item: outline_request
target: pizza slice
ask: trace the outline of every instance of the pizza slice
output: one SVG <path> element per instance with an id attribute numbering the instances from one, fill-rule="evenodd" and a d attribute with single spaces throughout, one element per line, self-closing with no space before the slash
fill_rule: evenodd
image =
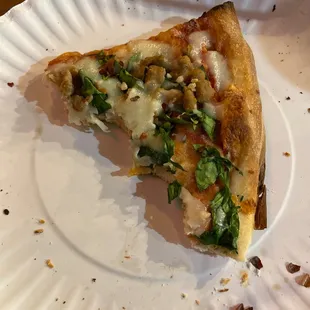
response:
<path id="1" fill-rule="evenodd" d="M 243 38 L 232 2 L 227 2 L 205 13 L 200 17 L 179 25 L 146 40 L 136 40 L 108 49 L 82 54 L 75 52 L 65 53 L 50 62 L 46 71 L 47 78 L 57 84 L 64 100 L 70 122 L 77 125 L 97 125 L 104 131 L 108 131 L 107 123 L 115 123 L 127 132 L 132 142 L 134 164 L 131 175 L 154 174 L 168 182 L 168 203 L 180 196 L 184 209 L 184 230 L 191 240 L 194 248 L 211 254 L 228 256 L 244 261 L 255 224 L 261 229 L 266 227 L 266 206 L 264 181 L 265 161 L 265 140 L 259 89 L 251 50 Z"/>

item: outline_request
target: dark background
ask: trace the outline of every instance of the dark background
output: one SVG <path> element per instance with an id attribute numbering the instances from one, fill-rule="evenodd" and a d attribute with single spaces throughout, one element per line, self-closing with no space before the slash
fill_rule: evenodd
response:
<path id="1" fill-rule="evenodd" d="M 0 16 L 7 12 L 9 9 L 18 4 L 24 1 L 22 0 L 0 0 Z"/>

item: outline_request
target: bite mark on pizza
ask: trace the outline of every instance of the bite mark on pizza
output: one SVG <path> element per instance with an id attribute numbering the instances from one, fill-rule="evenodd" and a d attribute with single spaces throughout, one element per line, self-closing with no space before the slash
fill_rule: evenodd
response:
<path id="1" fill-rule="evenodd" d="M 131 139 L 134 165 L 129 175 L 153 174 L 168 182 L 168 203 L 179 197 L 183 200 L 185 233 L 191 239 L 193 247 L 203 252 L 233 257 L 243 261 L 250 242 L 257 210 L 263 200 L 259 198 L 263 185 L 265 161 L 265 140 L 261 106 L 253 56 L 249 47 L 243 38 L 232 2 L 227 2 L 205 13 L 200 17 L 174 27 L 147 40 L 137 40 L 109 49 L 93 51 L 83 55 L 77 52 L 65 53 L 50 62 L 46 71 L 46 77 L 58 86 L 67 108 L 69 122 L 76 125 L 97 125 L 104 131 L 109 131 L 107 123 L 115 123 L 126 131 Z"/>

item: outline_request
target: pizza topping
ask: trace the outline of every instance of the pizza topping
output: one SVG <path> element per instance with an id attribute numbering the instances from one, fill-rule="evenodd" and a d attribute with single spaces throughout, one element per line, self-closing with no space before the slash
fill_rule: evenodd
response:
<path id="1" fill-rule="evenodd" d="M 287 271 L 290 273 L 292 273 L 292 274 L 300 271 L 301 266 L 293 264 L 294 263 L 288 263 L 286 266 Z"/>
<path id="2" fill-rule="evenodd" d="M 223 55 L 216 51 L 208 51 L 206 57 L 206 63 L 212 79 L 214 88 L 217 91 L 222 91 L 228 88 L 231 83 L 231 79 L 230 72 L 227 65 L 227 61 L 225 59 Z"/>
<path id="3" fill-rule="evenodd" d="M 214 97 L 215 93 L 214 89 L 212 88 L 210 82 L 207 80 L 201 80 L 196 83 L 196 97 L 199 103 L 207 103 L 212 102 Z"/>
<path id="4" fill-rule="evenodd" d="M 183 106 L 185 110 L 193 110 L 197 109 L 197 100 L 193 92 L 190 88 L 185 88 L 184 92 L 184 96 L 183 100 L 184 100 Z"/>
<path id="5" fill-rule="evenodd" d="M 172 48 L 169 44 L 164 43 L 156 41 L 148 40 L 141 40 L 137 41 L 131 42 L 129 44 L 132 50 L 132 53 L 135 54 L 140 53 L 141 57 L 141 59 L 144 59 L 149 57 L 160 56 L 168 60 L 172 60 L 173 57 Z"/>
<path id="6" fill-rule="evenodd" d="M 140 52 L 138 53 L 137 53 L 131 56 L 129 60 L 128 61 L 127 67 L 127 71 L 130 72 L 136 67 L 141 59 L 141 52 Z"/>
<path id="7" fill-rule="evenodd" d="M 191 195 L 189 191 L 183 187 L 181 191 L 180 197 L 184 205 L 185 205 L 184 216 L 185 233 L 188 235 L 192 234 L 196 236 L 200 236 L 206 231 L 210 230 L 212 222 L 211 215 L 206 206 L 199 200 Z"/>
<path id="8" fill-rule="evenodd" d="M 165 79 L 166 72 L 165 68 L 153 65 L 152 65 L 148 68 L 145 79 L 146 86 L 149 91 L 153 91 L 157 89 L 164 83 Z"/>
<path id="9" fill-rule="evenodd" d="M 92 101 L 89 103 L 97 109 L 99 115 L 100 114 L 106 112 L 107 110 L 111 108 L 111 106 L 106 100 L 108 96 L 104 93 L 99 92 L 97 89 L 94 85 L 90 78 L 84 75 L 84 74 L 80 69 L 79 74 L 82 80 L 83 85 L 81 91 L 82 95 L 86 97 L 88 96 L 92 96 Z"/>
<path id="10" fill-rule="evenodd" d="M 200 145 L 195 145 L 194 148 L 201 153 L 201 158 L 197 165 L 196 171 L 195 173 L 197 185 L 200 190 L 203 190 L 215 182 L 218 178 L 222 181 L 224 185 L 223 189 L 218 192 L 211 203 L 212 225 L 212 230 L 204 232 L 198 239 L 204 244 L 218 244 L 233 250 L 237 250 L 237 242 L 239 234 L 239 224 L 238 209 L 233 202 L 229 186 L 229 172 L 234 168 L 238 170 L 227 158 L 221 157 L 217 149 L 209 147 L 210 148 L 204 148 Z"/>
<path id="11" fill-rule="evenodd" d="M 212 45 L 211 37 L 207 31 L 198 31 L 190 34 L 188 38 L 190 46 L 190 55 L 194 62 L 198 64 L 201 64 L 201 53 L 204 48 L 209 49 L 213 46 Z"/>
<path id="12" fill-rule="evenodd" d="M 174 181 L 168 185 L 168 203 L 171 204 L 172 200 L 173 200 L 179 196 L 181 192 L 182 187 L 180 183 L 178 181 Z"/>
<path id="13" fill-rule="evenodd" d="M 148 132 L 154 130 L 155 126 L 153 120 L 155 115 L 158 115 L 162 110 L 162 103 L 159 95 L 153 96 L 149 95 L 143 91 L 139 88 L 130 88 L 127 92 L 127 99 L 118 101 L 115 105 L 114 108 L 115 113 L 120 116 L 123 120 L 125 124 L 126 128 L 132 131 L 132 137 L 133 139 L 137 138 L 138 139 L 143 132 Z M 135 101 L 130 100 L 135 97 Z M 137 96 L 140 98 L 136 100 Z"/>
<path id="14" fill-rule="evenodd" d="M 124 82 L 122 82 L 120 86 L 120 88 L 123 92 L 124 91 L 128 89 L 128 85 Z M 140 96 L 137 96 L 133 98 L 139 97 Z M 132 100 L 132 98 L 130 100 L 134 101 L 136 100 Z"/>

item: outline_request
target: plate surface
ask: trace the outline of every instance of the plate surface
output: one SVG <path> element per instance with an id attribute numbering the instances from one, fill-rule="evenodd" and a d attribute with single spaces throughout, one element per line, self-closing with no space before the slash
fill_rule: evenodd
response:
<path id="1" fill-rule="evenodd" d="M 134 38 L 146 38 L 179 23 L 199 15 L 221 1 L 163 1 L 157 0 L 134 1 L 30 0 L 14 8 L 0 19 L 0 197 L 1 207 L 10 211 L 9 215 L 0 215 L 0 309 L 198 309 L 227 309 L 241 302 L 256 309 L 310 309 L 310 290 L 296 284 L 295 277 L 286 271 L 285 262 L 293 262 L 302 266 L 301 273 L 309 272 L 310 246 L 310 200 L 309 196 L 310 168 L 308 161 L 310 134 L 310 66 L 308 61 L 310 52 L 310 3 L 306 1 L 277 1 L 276 11 L 271 1 L 235 1 L 244 34 L 254 53 L 260 86 L 267 137 L 268 230 L 254 234 L 249 256 L 259 255 L 264 265 L 259 278 L 243 264 L 222 258 L 214 258 L 192 251 L 183 235 L 181 210 L 175 205 L 167 205 L 166 183 L 154 178 L 126 178 L 126 173 L 131 165 L 128 139 L 119 129 L 112 128 L 110 135 L 97 131 L 83 132 L 68 125 L 58 93 L 41 79 L 47 62 L 60 53 L 72 50 L 83 52 L 122 43 Z M 249 275 L 249 286 L 243 287 L 240 283 L 240 275 L 245 269 Z M 221 278 L 231 278 L 225 293 L 219 293 Z M 44 264 L 50 258 L 55 267 L 51 270 Z M 43 234 L 35 235 L 34 229 L 44 228 Z M 39 224 L 37 219 L 45 219 L 46 224 Z M 283 152 L 290 152 L 290 157 L 283 156 Z M 186 299 L 180 297 L 182 293 L 188 294 Z M 12 89 L 7 82 L 14 82 Z"/>

